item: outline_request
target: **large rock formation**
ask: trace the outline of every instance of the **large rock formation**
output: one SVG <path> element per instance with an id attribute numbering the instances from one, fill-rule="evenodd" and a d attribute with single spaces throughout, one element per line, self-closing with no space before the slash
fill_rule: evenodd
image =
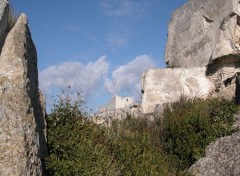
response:
<path id="1" fill-rule="evenodd" d="M 32 176 L 44 174 L 42 168 L 44 163 L 43 160 L 47 151 L 46 144 L 45 101 L 38 89 L 37 55 L 27 22 L 27 18 L 25 14 L 21 14 L 14 26 L 8 34 L 3 47 L 0 58 L 0 142 L 0 175 Z M 5 25 L 6 25 L 6 21 L 0 21 L 0 28 Z M 1 5 L 8 1 L 0 0 L 0 9 L 4 7 Z M 0 16 L 3 16 L 4 11 Z"/>
<path id="2" fill-rule="evenodd" d="M 144 113 L 153 113 L 157 111 L 156 108 L 161 109 L 167 103 L 177 100 L 181 95 L 185 95 L 190 98 L 195 97 L 221 97 L 229 99 L 235 99 L 237 103 L 240 103 L 240 0 L 190 0 L 173 13 L 172 19 L 169 25 L 169 32 L 165 55 L 165 59 L 168 69 L 151 69 L 145 72 L 142 77 L 142 109 Z M 238 132 L 233 135 L 221 138 L 210 144 L 206 152 L 206 157 L 202 158 L 190 168 L 190 172 L 197 176 L 236 176 L 240 175 L 240 133 Z M 237 121 L 233 128 L 240 128 L 240 117 Z"/>
<path id="3" fill-rule="evenodd" d="M 206 156 L 193 165 L 189 170 L 193 175 L 198 176 L 239 176 L 240 174 L 240 132 L 239 132 L 229 136 L 221 138 L 214 142 L 209 145 L 206 151 Z"/>
<path id="4" fill-rule="evenodd" d="M 236 55 L 240 54 L 240 44 L 239 40 L 240 34 L 240 5 L 239 0 L 189 0 L 189 1 L 173 13 L 172 19 L 169 25 L 169 32 L 165 54 L 165 61 L 170 68 L 183 67 L 199 67 L 206 66 L 211 63 L 216 59 L 231 55 Z"/>
<path id="5" fill-rule="evenodd" d="M 214 88 L 214 86 L 209 79 L 207 79 L 205 75 L 206 70 L 205 66 L 201 68 L 196 68 L 186 69 L 182 68 L 170 69 L 151 69 L 145 72 L 142 77 L 142 109 L 144 114 L 150 113 L 154 111 L 156 105 L 163 105 L 177 100 L 182 95 L 187 96 L 192 98 L 199 97 L 207 97 L 209 92 Z"/>
<path id="6" fill-rule="evenodd" d="M 152 113 L 157 105 L 163 106 L 165 104 L 178 99 L 180 95 L 186 95 L 192 97 L 222 97 L 228 99 L 234 99 L 240 103 L 240 79 L 237 81 L 240 76 L 240 9 L 240 4 L 239 0 L 190 0 L 173 13 L 172 19 L 169 25 L 169 31 L 165 54 L 165 61 L 169 69 L 156 70 L 152 69 L 143 74 L 142 79 L 142 93 L 143 91 L 142 108 L 144 113 Z M 196 67 L 199 67 L 200 71 L 196 71 Z M 192 77 L 191 83 L 188 82 Z M 208 84 L 205 82 L 211 82 Z"/>

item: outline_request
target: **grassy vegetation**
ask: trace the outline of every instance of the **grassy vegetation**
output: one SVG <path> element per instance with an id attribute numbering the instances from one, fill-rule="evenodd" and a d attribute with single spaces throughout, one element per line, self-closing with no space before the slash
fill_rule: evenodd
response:
<path id="1" fill-rule="evenodd" d="M 196 99 L 194 100 L 188 100 L 183 97 L 179 101 L 166 108 L 164 112 L 164 118 L 162 126 L 161 141 L 163 150 L 168 157 L 168 161 L 172 167 L 174 172 L 182 171 L 186 169 L 190 166 L 196 161 L 205 155 L 205 149 L 207 145 L 211 142 L 220 137 L 232 134 L 235 131 L 232 126 L 235 120 L 233 116 L 238 110 L 238 106 L 231 102 L 224 100 L 215 99 L 205 100 Z"/>
<path id="2" fill-rule="evenodd" d="M 145 118 L 134 118 L 130 116 L 123 120 L 116 120 L 112 121 L 112 126 L 108 128 L 91 123 L 86 118 L 80 107 L 78 102 L 72 102 L 68 99 L 60 99 L 54 107 L 52 112 L 47 119 L 48 127 L 48 134 L 49 156 L 46 161 L 48 171 L 50 175 L 86 175 L 97 176 L 101 175 L 118 176 L 138 175 L 143 176 L 147 175 L 151 176 L 178 175 L 187 175 L 186 171 L 190 165 L 203 156 L 206 146 L 212 141 L 219 137 L 231 134 L 235 131 L 231 128 L 234 121 L 233 114 L 238 111 L 238 107 L 232 103 L 224 100 L 215 99 L 209 100 L 188 100 L 182 97 L 179 101 L 168 106 L 164 111 L 164 118 L 160 117 L 151 121 Z"/>

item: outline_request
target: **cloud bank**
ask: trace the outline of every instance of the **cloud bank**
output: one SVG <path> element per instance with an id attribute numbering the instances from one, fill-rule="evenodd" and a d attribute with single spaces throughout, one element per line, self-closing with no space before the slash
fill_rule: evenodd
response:
<path id="1" fill-rule="evenodd" d="M 76 91 L 82 91 L 85 98 L 92 97 L 101 91 L 106 92 L 112 95 L 121 95 L 123 92 L 129 96 L 140 97 L 140 81 L 142 73 L 148 69 L 154 67 L 155 63 L 151 57 L 147 55 L 142 55 L 137 57 L 128 63 L 124 65 L 120 66 L 115 69 L 110 73 L 109 67 L 110 65 L 105 56 L 100 57 L 94 62 L 90 62 L 86 64 L 82 64 L 81 62 L 66 62 L 53 66 L 47 68 L 40 72 L 40 87 L 44 94 L 47 98 L 48 102 L 52 103 L 52 99 L 51 95 L 65 89 L 69 86 Z"/>
<path id="2" fill-rule="evenodd" d="M 51 66 L 47 68 L 40 72 L 40 87 L 43 91 L 47 95 L 51 93 L 55 90 L 58 89 L 62 90 L 69 86 L 70 86 L 75 90 L 82 91 L 86 97 L 87 96 L 90 95 L 98 86 L 103 80 L 106 76 L 108 72 L 109 65 L 107 61 L 105 56 L 102 56 L 94 62 L 90 62 L 86 64 L 83 64 L 79 62 L 65 62 L 55 66 Z"/>
<path id="3" fill-rule="evenodd" d="M 139 16 L 145 13 L 145 6 L 146 4 L 141 0 L 137 1 L 133 0 L 101 0 L 100 2 L 100 6 L 102 11 L 106 16 L 113 17 L 126 17 Z"/>
<path id="4" fill-rule="evenodd" d="M 132 94 L 133 93 L 139 89 L 139 85 L 142 73 L 148 69 L 153 68 L 155 64 L 153 60 L 149 56 L 145 55 L 143 55 L 136 57 L 136 58 L 125 65 L 119 67 L 113 71 L 111 78 L 106 79 L 105 84 L 105 86 L 109 93 L 113 94 L 117 94 L 122 91 L 128 92 Z"/>

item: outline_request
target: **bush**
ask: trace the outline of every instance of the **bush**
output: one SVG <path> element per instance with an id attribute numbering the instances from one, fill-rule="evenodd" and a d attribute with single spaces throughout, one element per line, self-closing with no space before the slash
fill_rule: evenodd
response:
<path id="1" fill-rule="evenodd" d="M 60 98 L 47 119 L 48 127 L 48 138 L 49 156 L 46 160 L 46 164 L 49 175 L 89 175 L 93 176 L 106 175 L 112 176 L 116 175 L 164 175 L 168 170 L 168 165 L 165 161 L 160 148 L 151 144 L 149 122 L 145 119 L 135 119 L 128 115 L 128 118 L 121 121 L 116 120 L 112 122 L 112 126 L 107 129 L 104 127 L 96 125 L 88 121 L 85 117 L 85 113 L 82 112 L 78 102 L 72 103 L 70 99 L 66 99 Z"/>
<path id="2" fill-rule="evenodd" d="M 151 133 L 151 126 L 152 122 L 147 120 L 146 118 L 134 118 L 129 116 L 128 118 L 121 120 L 114 120 L 110 128 L 108 137 L 110 142 L 109 149 L 113 155 L 114 161 L 116 161 L 116 164 L 119 171 L 119 175 L 166 175 L 169 169 L 169 166 L 165 159 L 164 155 L 162 153 L 161 148 L 153 144 L 152 137 L 153 133 Z"/>
<path id="3" fill-rule="evenodd" d="M 51 114 L 47 117 L 48 133 L 48 142 L 49 156 L 46 161 L 46 164 L 49 175 L 100 175 L 107 169 L 108 157 L 104 146 L 106 142 L 104 135 L 105 131 L 96 125 L 90 123 L 86 120 L 85 115 L 81 110 L 80 106 L 82 102 L 76 101 L 73 104 L 70 99 L 66 98 L 60 98 L 60 100 L 55 104 Z"/>
<path id="4" fill-rule="evenodd" d="M 160 139 L 161 138 L 162 147 L 165 153 L 168 157 L 170 165 L 177 171 L 185 170 L 186 169 L 199 159 L 205 155 L 205 150 L 206 146 L 216 139 L 220 137 L 232 134 L 234 131 L 232 128 L 233 123 L 235 119 L 234 119 L 233 115 L 237 112 L 238 108 L 234 103 L 224 100 L 217 99 L 205 100 L 196 99 L 192 100 L 189 100 L 183 97 L 178 102 L 174 103 L 166 108 L 164 112 L 163 128 Z"/>
<path id="5" fill-rule="evenodd" d="M 48 126 L 48 134 L 49 156 L 46 163 L 49 175 L 88 175 L 95 176 L 107 175 L 111 176 L 140 175 L 156 175 L 160 176 L 171 175 L 187 175 L 186 171 L 188 167 L 200 158 L 204 156 L 206 146 L 216 138 L 233 133 L 232 125 L 234 121 L 233 114 L 237 112 L 238 107 L 232 103 L 225 100 L 214 99 L 210 100 L 201 100 L 197 99 L 191 100 L 182 97 L 178 102 L 172 104 L 165 108 L 164 113 L 164 118 L 156 118 L 152 121 L 145 118 L 134 118 L 128 115 L 126 119 L 121 120 L 113 119 L 111 127 L 106 128 L 89 122 L 81 107 L 82 101 L 72 101 L 68 95 L 58 100 L 47 120 Z"/>

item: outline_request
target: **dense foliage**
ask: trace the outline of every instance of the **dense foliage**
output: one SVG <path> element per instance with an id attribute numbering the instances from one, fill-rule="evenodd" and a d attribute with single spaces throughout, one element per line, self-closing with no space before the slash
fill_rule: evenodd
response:
<path id="1" fill-rule="evenodd" d="M 54 107 L 52 112 L 47 119 L 48 127 L 48 134 L 49 156 L 46 161 L 48 171 L 50 175 L 89 175 L 93 176 L 106 175 L 112 176 L 131 175 L 172 175 L 170 174 L 184 175 L 185 170 L 198 159 L 204 155 L 204 150 L 209 143 L 219 137 L 233 133 L 232 125 L 234 121 L 233 114 L 237 112 L 237 106 L 230 102 L 216 99 L 210 100 L 188 100 L 182 97 L 179 102 L 172 104 L 165 109 L 164 114 L 164 118 L 160 117 L 150 120 L 146 118 L 134 118 L 130 116 L 123 120 L 113 120 L 111 127 L 99 126 L 88 121 L 85 114 L 81 109 L 78 101 L 72 103 L 70 99 L 65 99 L 61 98 Z"/>
<path id="2" fill-rule="evenodd" d="M 204 156 L 206 146 L 217 138 L 231 134 L 235 131 L 232 127 L 235 119 L 233 115 L 237 112 L 238 106 L 231 102 L 224 100 L 215 99 L 205 100 L 196 99 L 192 100 L 188 100 L 183 97 L 179 101 L 166 108 L 164 112 L 164 118 L 162 126 L 161 140 L 163 150 L 168 157 L 170 165 L 177 171 L 183 170 L 187 168 L 193 164 L 197 160 Z"/>

